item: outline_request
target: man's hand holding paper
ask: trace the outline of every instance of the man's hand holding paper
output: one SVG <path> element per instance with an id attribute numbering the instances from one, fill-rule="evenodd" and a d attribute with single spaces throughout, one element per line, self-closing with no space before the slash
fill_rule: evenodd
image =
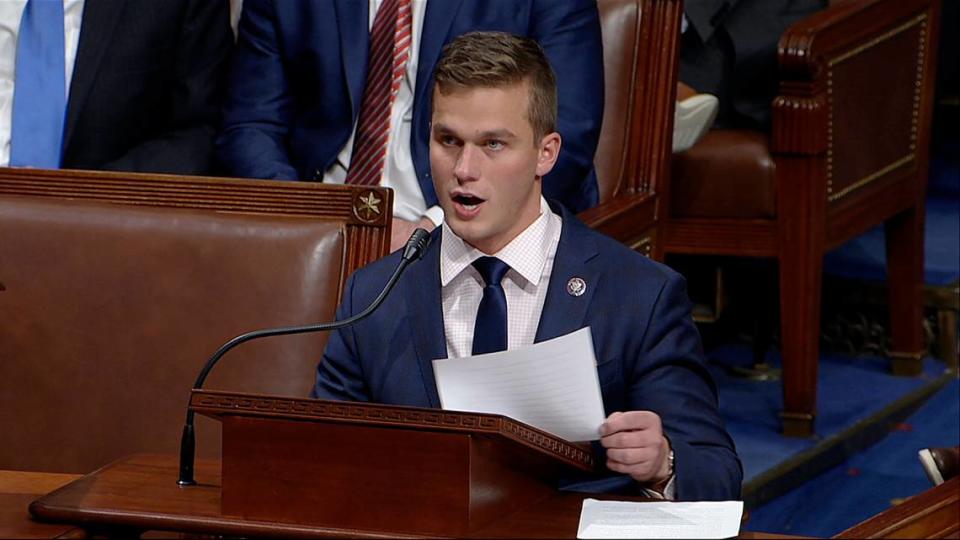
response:
<path id="1" fill-rule="evenodd" d="M 629 475 L 640 483 L 655 484 L 668 481 L 672 473 L 669 461 L 670 445 L 662 430 L 661 419 L 657 414 L 649 411 L 613 412 L 601 426 L 601 444 L 607 451 L 607 466 L 610 470 Z"/>

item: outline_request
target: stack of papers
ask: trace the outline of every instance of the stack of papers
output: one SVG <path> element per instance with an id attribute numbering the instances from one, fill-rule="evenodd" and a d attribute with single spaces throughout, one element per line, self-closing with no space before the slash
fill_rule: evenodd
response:
<path id="1" fill-rule="evenodd" d="M 644 539 L 711 539 L 730 538 L 738 535 L 743 511 L 743 501 L 701 502 L 643 502 L 601 501 L 593 499 L 584 499 L 577 537 L 583 539 L 619 538 Z"/>

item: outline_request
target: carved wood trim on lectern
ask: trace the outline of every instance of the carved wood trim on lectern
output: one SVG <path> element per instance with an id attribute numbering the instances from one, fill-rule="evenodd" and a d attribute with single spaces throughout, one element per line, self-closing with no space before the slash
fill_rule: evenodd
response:
<path id="1" fill-rule="evenodd" d="M 255 415 L 290 419 L 390 425 L 402 428 L 423 429 L 438 431 L 485 432 L 494 435 L 499 434 L 519 443 L 550 454 L 575 467 L 585 470 L 593 470 L 593 457 L 589 451 L 553 435 L 500 415 L 385 405 L 357 402 L 347 402 L 294 398 L 195 390 L 191 397 L 191 408 L 198 413 L 216 417 L 230 415 Z"/>

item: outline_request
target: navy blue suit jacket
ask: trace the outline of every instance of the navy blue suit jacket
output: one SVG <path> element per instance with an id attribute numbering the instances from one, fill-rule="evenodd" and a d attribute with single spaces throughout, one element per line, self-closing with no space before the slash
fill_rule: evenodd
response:
<path id="1" fill-rule="evenodd" d="M 222 130 L 217 142 L 218 158 L 231 174 L 242 177 L 297 180 L 320 180 L 346 143 L 358 117 L 367 70 L 368 52 L 368 4 L 366 0 L 245 0 Z M 559 92 L 559 125 L 564 151 L 555 169 L 545 178 L 544 192 L 576 213 L 598 203 L 598 190 L 592 163 L 599 137 L 603 106 L 603 63 L 599 20 L 595 0 L 430 0 L 426 6 L 419 55 L 413 111 L 411 154 L 427 207 L 438 204 L 430 176 L 428 144 L 433 80 L 432 74 L 443 45 L 462 34 L 474 30 L 499 30 L 535 38 L 540 42 L 556 72 Z"/>
<path id="2" fill-rule="evenodd" d="M 233 39 L 229 21 L 229 3 L 225 0 L 91 0 L 84 3 L 81 30 L 70 89 L 63 144 L 62 168 L 87 169 L 202 175 L 213 172 L 214 142 Z"/>
<path id="3" fill-rule="evenodd" d="M 605 411 L 649 410 L 658 414 L 675 453 L 676 497 L 683 500 L 723 500 L 739 498 L 742 470 L 732 442 L 718 413 L 716 389 L 706 366 L 682 276 L 585 227 L 570 212 L 562 212 L 563 226 L 547 294 L 536 336 L 538 343 L 589 326 L 592 332 Z M 436 229 L 424 258 L 410 266 L 380 308 L 362 322 L 332 334 L 319 367 L 313 397 L 438 408 L 440 404 L 431 361 L 447 357 L 440 292 L 439 260 L 441 228 Z M 355 272 L 349 279 L 337 317 L 342 319 L 358 313 L 374 300 L 400 261 L 397 252 Z M 577 489 L 629 491 L 638 487 L 626 476 L 613 474 L 603 467 L 603 472 L 579 480 L 594 480 L 593 486 L 581 484 Z M 571 277 L 581 277 L 587 285 L 584 295 L 576 297 L 566 293 L 566 284 Z"/>

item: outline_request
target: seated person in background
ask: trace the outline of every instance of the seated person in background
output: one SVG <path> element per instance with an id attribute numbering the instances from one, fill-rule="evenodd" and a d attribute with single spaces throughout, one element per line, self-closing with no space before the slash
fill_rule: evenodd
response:
<path id="1" fill-rule="evenodd" d="M 241 177 L 381 185 L 395 190 L 391 250 L 401 246 L 417 226 L 431 230 L 443 220 L 431 182 L 428 157 L 431 75 L 442 45 L 470 30 L 501 30 L 535 38 L 559 68 L 560 96 L 559 130 L 574 143 L 544 184 L 545 192 L 572 211 L 578 212 L 598 203 L 598 191 L 592 163 L 598 141 L 603 109 L 602 50 L 598 11 L 594 0 L 513 0 L 498 2 L 463 0 L 308 0 L 285 2 L 245 0 L 239 28 L 238 47 L 225 110 L 223 130 L 217 141 L 219 159 L 230 174 Z"/>
<path id="2" fill-rule="evenodd" d="M 435 71 L 430 151 L 434 186 L 445 215 L 422 260 L 411 266 L 379 309 L 362 322 L 332 334 L 319 367 L 313 397 L 427 407 L 440 407 L 431 360 L 527 346 L 591 326 L 605 410 L 609 416 L 601 429 L 604 470 L 577 481 L 593 480 L 593 486 L 580 484 L 579 489 L 616 491 L 687 500 L 739 498 L 742 470 L 718 411 L 716 389 L 706 368 L 683 279 L 673 271 L 584 226 L 570 211 L 542 196 L 543 179 L 560 159 L 561 137 L 556 131 L 556 81 L 542 49 L 531 39 L 486 31 L 460 36 L 445 48 Z M 370 304 L 395 268 L 401 255 L 397 252 L 356 272 L 349 281 L 336 317 L 347 318 Z M 500 295 L 506 312 L 478 311 L 488 295 Z M 475 332 L 475 324 L 501 332 Z"/>
<path id="3" fill-rule="evenodd" d="M 714 125 L 721 128 L 744 128 L 770 132 L 771 102 L 778 92 L 777 50 L 779 39 L 790 25 L 828 6 L 828 0 L 685 0 L 682 30 L 677 112 L 675 117 L 674 152 L 687 150 Z"/>
<path id="4" fill-rule="evenodd" d="M 232 46 L 228 0 L 128 0 L 119 4 L 98 0 L 0 1 L 0 165 L 52 168 L 92 169 L 187 174 L 208 174 L 213 166 L 213 142 L 219 115 L 219 99 Z"/>
<path id="5" fill-rule="evenodd" d="M 682 82 L 677 83 L 677 100 L 675 106 L 675 112 L 673 138 L 673 152 L 675 153 L 687 151 L 702 138 L 711 127 L 716 117 L 719 102 L 715 95 L 697 92 Z"/>

